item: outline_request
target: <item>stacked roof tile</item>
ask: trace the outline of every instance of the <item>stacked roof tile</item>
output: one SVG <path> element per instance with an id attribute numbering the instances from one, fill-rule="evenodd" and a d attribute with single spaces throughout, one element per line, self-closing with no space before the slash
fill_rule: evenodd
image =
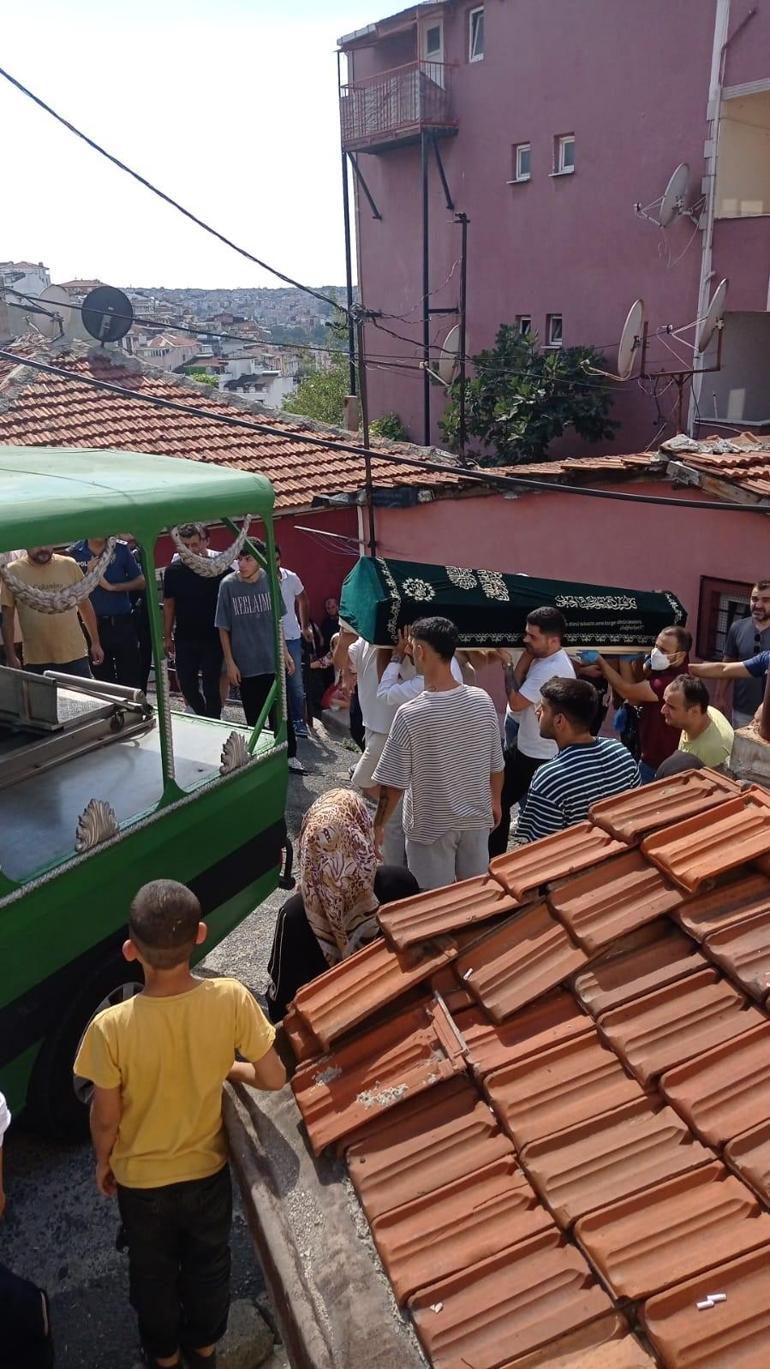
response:
<path id="1" fill-rule="evenodd" d="M 701 770 L 597 806 L 586 823 L 492 862 L 491 878 L 420 896 L 382 910 L 386 938 L 300 991 L 287 1023 L 301 1063 L 292 1082 L 313 1149 L 335 1144 L 342 1152 L 397 1298 L 409 1313 L 434 1369 L 521 1369 L 552 1365 L 640 1369 L 644 1366 L 759 1366 L 770 1358 L 770 882 L 753 864 L 770 853 L 769 807 L 764 794 Z"/>

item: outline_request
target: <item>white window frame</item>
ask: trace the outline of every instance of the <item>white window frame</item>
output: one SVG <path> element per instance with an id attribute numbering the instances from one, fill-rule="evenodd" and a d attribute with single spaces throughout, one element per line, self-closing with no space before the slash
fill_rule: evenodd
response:
<path id="1" fill-rule="evenodd" d="M 531 178 L 531 143 L 527 142 L 514 144 L 514 183 L 527 183 Z M 523 152 L 527 152 L 529 159 L 529 170 L 522 172 L 520 164 L 521 156 Z"/>
<path id="2" fill-rule="evenodd" d="M 550 349 L 560 349 L 563 345 L 563 314 L 547 314 L 546 325 L 546 347 Z M 557 339 L 554 339 L 554 326 L 557 320 L 559 335 Z"/>
<path id="3" fill-rule="evenodd" d="M 523 337 L 532 335 L 532 315 L 521 314 L 516 317 L 518 334 Z"/>
<path id="4" fill-rule="evenodd" d="M 443 61 L 443 26 L 440 20 L 439 22 L 426 25 L 424 43 L 425 56 L 424 60 L 431 62 Z M 434 53 L 428 51 L 428 35 L 433 32 L 439 33 L 439 44 Z M 441 54 L 439 57 L 435 54 Z"/>
<path id="5" fill-rule="evenodd" d="M 575 137 L 573 133 L 558 135 L 554 141 L 554 169 L 551 174 L 555 176 L 575 174 Z M 565 165 L 565 151 L 569 145 L 572 149 L 572 165 Z"/>
<path id="6" fill-rule="evenodd" d="M 468 60 L 470 64 L 484 59 L 485 30 L 484 21 L 484 5 L 470 9 L 468 16 Z M 478 23 L 474 24 L 474 20 L 478 20 L 481 15 L 482 41 L 482 51 L 474 53 L 474 38 L 478 33 Z"/>

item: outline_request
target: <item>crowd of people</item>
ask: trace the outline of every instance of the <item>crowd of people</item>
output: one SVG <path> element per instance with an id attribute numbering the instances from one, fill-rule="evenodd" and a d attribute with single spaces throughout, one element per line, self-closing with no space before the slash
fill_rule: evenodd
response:
<path id="1" fill-rule="evenodd" d="M 96 1015 L 80 1044 L 74 1072 L 94 1085 L 91 1118 L 98 1190 L 117 1201 L 129 1263 L 130 1294 L 146 1359 L 153 1366 L 214 1366 L 229 1307 L 231 1194 L 222 1111 L 222 1087 L 226 1079 L 266 1090 L 281 1089 L 286 1077 L 274 1033 L 298 989 L 378 936 L 379 906 L 486 872 L 490 860 L 515 844 L 531 843 L 583 820 L 594 803 L 688 767 L 728 767 L 736 728 L 749 722 L 762 703 L 770 660 L 770 582 L 760 580 L 751 593 L 750 616 L 730 628 L 723 662 L 692 663 L 690 632 L 677 624 L 662 630 L 647 657 L 607 659 L 596 652 L 568 652 L 564 617 L 554 607 L 537 608 L 527 618 L 522 649 L 459 650 L 457 628 L 447 617 L 422 617 L 386 649 L 364 641 L 340 622 L 338 600 L 329 598 L 317 626 L 301 577 L 280 565 L 283 612 L 279 662 L 266 572 L 252 551 L 243 549 L 233 570 L 203 578 L 176 556 L 164 571 L 165 646 L 190 709 L 218 719 L 229 689 L 237 688 L 248 725 L 263 716 L 277 668 L 287 672 L 290 764 L 336 678 L 352 693 L 351 722 L 361 749 L 347 788 L 334 788 L 317 799 L 305 814 L 298 841 L 299 886 L 277 913 L 265 1013 L 237 980 L 193 976 L 189 961 L 207 935 L 198 900 L 184 885 L 158 879 L 142 888 L 132 902 L 123 954 L 144 970 L 143 992 Z M 142 643 L 128 623 L 146 587 L 132 549 L 119 542 L 94 594 L 59 615 L 42 615 L 2 587 L 2 617 L 6 664 L 39 672 L 51 666 L 79 676 L 108 670 L 102 678 L 136 681 Z M 48 1301 L 40 1289 L 0 1266 L 0 1295 L 7 1309 L 2 1341 L 25 1369 L 52 1364 Z M 105 543 L 88 539 L 63 556 L 43 547 L 20 553 L 11 570 L 27 583 L 50 588 L 75 584 L 103 553 Z M 193 523 L 179 530 L 185 547 L 210 557 L 205 527 Z M 0 1094 L 0 1218 L 5 1207 L 1 1141 L 11 1119 Z M 610 700 L 616 705 L 610 728 L 604 719 Z M 704 680 L 717 682 L 713 703 Z M 725 716 L 732 684 L 732 721 Z"/>

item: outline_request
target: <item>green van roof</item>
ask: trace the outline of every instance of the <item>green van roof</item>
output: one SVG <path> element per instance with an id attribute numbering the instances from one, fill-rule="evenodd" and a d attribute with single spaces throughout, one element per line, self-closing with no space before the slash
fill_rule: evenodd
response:
<path id="1" fill-rule="evenodd" d="M 269 480 L 257 474 L 169 456 L 111 450 L 0 446 L 0 552 L 30 545 L 58 545 L 85 537 L 129 532 L 144 542 L 164 529 L 189 521 L 209 522 L 247 514 L 270 518 L 275 496 Z"/>

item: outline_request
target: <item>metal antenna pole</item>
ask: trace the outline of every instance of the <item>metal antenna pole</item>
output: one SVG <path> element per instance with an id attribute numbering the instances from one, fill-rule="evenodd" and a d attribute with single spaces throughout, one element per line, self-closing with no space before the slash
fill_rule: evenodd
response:
<path id="1" fill-rule="evenodd" d="M 370 448 L 370 440 L 364 328 L 366 315 L 364 311 L 359 311 L 356 316 L 355 327 L 356 327 L 359 374 L 359 392 L 363 445 L 365 452 L 365 481 L 366 503 L 368 515 L 368 554 L 372 557 L 376 557 L 376 535 L 374 509 L 374 497 Z"/>
<path id="2" fill-rule="evenodd" d="M 459 376 L 460 389 L 459 403 L 458 454 L 461 460 L 465 461 L 466 431 L 466 350 L 467 328 L 467 261 L 468 217 L 465 213 L 458 213 L 455 220 L 461 224 L 461 284 L 459 320 L 459 353 L 460 357 Z"/>
<path id="3" fill-rule="evenodd" d="M 421 134 L 422 219 L 422 280 L 424 385 L 423 389 L 424 421 L 423 441 L 426 447 L 431 446 L 431 397 L 430 392 L 431 382 L 428 370 L 430 363 L 430 263 L 429 240 L 429 146 L 427 133 L 423 130 Z"/>
<path id="4" fill-rule="evenodd" d="M 355 348 L 355 324 L 353 316 L 352 246 L 351 235 L 349 186 L 349 174 L 346 151 L 342 142 L 342 121 L 341 124 L 341 160 L 346 278 L 346 295 L 348 342 L 349 372 L 349 388 L 351 396 L 357 394 Z M 337 51 L 338 96 L 340 103 L 340 119 L 341 115 L 341 53 Z"/>

